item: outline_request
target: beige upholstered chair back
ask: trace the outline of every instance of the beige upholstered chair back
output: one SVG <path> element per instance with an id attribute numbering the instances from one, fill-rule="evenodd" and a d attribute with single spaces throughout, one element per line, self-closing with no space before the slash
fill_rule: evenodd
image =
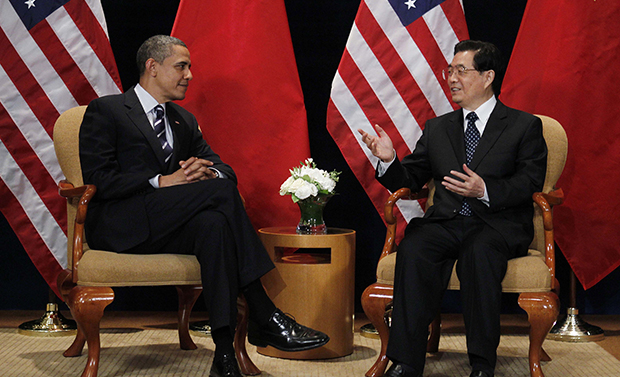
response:
<path id="1" fill-rule="evenodd" d="M 542 120 L 543 126 L 543 134 L 548 150 L 546 178 L 543 187 L 543 193 L 548 193 L 553 190 L 564 168 L 567 156 L 568 146 L 567 136 L 563 128 L 558 121 L 547 116 L 537 115 Z M 539 251 L 544 259 L 545 252 L 544 239 L 544 230 L 542 216 L 540 208 L 534 204 L 535 211 L 534 221 L 535 236 L 529 248 Z"/>
<path id="2" fill-rule="evenodd" d="M 566 161 L 568 145 L 566 133 L 560 123 L 554 119 L 547 116 L 537 115 L 542 120 L 543 126 L 543 135 L 547 144 L 548 152 L 546 177 L 543 187 L 543 192 L 548 193 L 553 190 L 563 170 Z M 544 259 L 544 254 L 545 250 L 544 243 L 544 228 L 542 222 L 541 210 L 537 205 L 533 204 L 535 209 L 534 222 L 535 234 L 532 242 L 529 248 L 541 252 L 540 256 Z M 427 209 L 433 202 L 433 197 L 435 189 L 434 185 L 431 180 L 428 187 L 429 189 L 429 197 L 426 205 Z"/>
<path id="3" fill-rule="evenodd" d="M 70 109 L 64 112 L 56 121 L 53 134 L 54 147 L 58 161 L 66 180 L 70 182 L 76 187 L 83 186 L 83 180 L 79 155 L 79 132 L 81 123 L 87 106 L 78 106 Z M 68 240 L 73 240 L 74 223 L 79 199 L 77 199 L 67 201 L 67 210 Z M 68 242 L 68 262 L 70 266 L 72 262 L 72 244 Z M 88 245 L 84 245 L 84 250 L 88 249 Z"/>

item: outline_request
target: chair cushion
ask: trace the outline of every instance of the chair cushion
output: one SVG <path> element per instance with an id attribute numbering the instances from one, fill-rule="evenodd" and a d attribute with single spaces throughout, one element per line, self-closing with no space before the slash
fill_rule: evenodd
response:
<path id="1" fill-rule="evenodd" d="M 550 291 L 551 283 L 551 276 L 548 268 L 539 252 L 530 248 L 528 256 L 512 259 L 508 261 L 508 266 L 506 275 L 502 283 L 503 292 L 517 293 L 524 292 L 545 292 Z M 384 258 L 378 263 L 377 272 L 377 282 L 381 284 L 393 285 L 396 259 L 396 253 L 392 253 Z M 456 290 L 460 289 L 460 283 L 457 276 L 455 266 L 447 289 Z"/>
<path id="2" fill-rule="evenodd" d="M 83 255 L 78 265 L 78 285 L 115 287 L 124 286 L 153 286 L 176 285 L 201 285 L 201 275 L 199 263 L 194 255 L 161 254 L 144 255 L 140 254 L 127 254 L 96 250 L 88 250 Z"/>

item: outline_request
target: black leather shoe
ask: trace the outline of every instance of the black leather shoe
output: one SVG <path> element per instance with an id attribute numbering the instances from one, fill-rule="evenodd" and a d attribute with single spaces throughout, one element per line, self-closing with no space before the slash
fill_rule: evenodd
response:
<path id="1" fill-rule="evenodd" d="M 422 377 L 422 373 L 417 373 L 410 367 L 400 364 L 393 363 L 389 369 L 385 372 L 384 377 Z"/>
<path id="2" fill-rule="evenodd" d="M 243 377 L 240 371 L 236 358 L 234 354 L 225 354 L 220 358 L 219 358 L 213 362 L 209 375 L 209 377 Z"/>
<path id="3" fill-rule="evenodd" d="M 286 315 L 277 308 L 272 315 L 266 326 L 260 326 L 251 321 L 248 330 L 248 339 L 250 343 L 256 346 L 261 347 L 271 346 L 282 351 L 289 351 L 289 352 L 310 350 L 324 345 L 329 341 L 329 337 L 323 333 L 299 324 L 292 318 Z"/>
<path id="4" fill-rule="evenodd" d="M 487 372 L 479 370 L 474 370 L 476 371 L 472 371 L 472 374 L 471 372 L 470 377 L 493 377 L 493 375 L 492 374 L 488 374 Z"/>

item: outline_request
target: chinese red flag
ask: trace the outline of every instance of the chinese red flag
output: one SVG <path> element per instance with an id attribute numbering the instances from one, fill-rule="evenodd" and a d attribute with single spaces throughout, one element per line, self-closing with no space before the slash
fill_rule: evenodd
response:
<path id="1" fill-rule="evenodd" d="M 181 104 L 196 116 L 207 141 L 223 160 L 232 166 L 238 177 L 240 191 L 245 198 L 247 211 L 255 227 L 297 225 L 300 212 L 289 196 L 279 196 L 279 187 L 290 174 L 289 170 L 310 156 L 306 114 L 283 0 L 251 1 L 181 0 L 172 34 L 185 42 L 190 50 L 193 76 L 186 98 Z"/>
<path id="2" fill-rule="evenodd" d="M 567 163 L 558 184 L 564 191 L 566 198 L 564 204 L 553 209 L 556 241 L 585 289 L 590 288 L 620 265 L 620 197 L 617 192 L 620 185 L 620 115 L 616 85 L 620 80 L 620 30 L 617 25 L 620 18 L 620 1 L 605 1 L 529 0 L 503 84 L 501 98 L 506 104 L 532 113 L 550 116 L 558 120 L 567 131 L 569 151 Z"/>

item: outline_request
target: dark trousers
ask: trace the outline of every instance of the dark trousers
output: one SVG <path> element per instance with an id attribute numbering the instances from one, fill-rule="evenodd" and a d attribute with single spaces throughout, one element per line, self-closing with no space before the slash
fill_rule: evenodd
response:
<path id="1" fill-rule="evenodd" d="M 227 326 L 232 329 L 236 328 L 237 297 L 241 288 L 258 279 L 274 267 L 247 215 L 241 198 L 234 183 L 226 179 L 212 179 L 194 183 L 157 189 L 145 196 L 145 204 L 149 220 L 150 236 L 146 242 L 126 252 L 133 253 L 160 253 L 195 254 L 200 264 L 204 298 L 209 312 L 210 324 L 213 330 Z"/>
<path id="2" fill-rule="evenodd" d="M 461 285 L 461 297 L 467 340 L 468 356 L 473 369 L 486 371 L 493 374 L 496 361 L 496 353 L 500 335 L 501 283 L 506 272 L 508 258 L 514 257 L 502 236 L 476 216 L 468 217 L 458 216 L 453 219 L 409 227 L 398 248 L 394 288 L 394 305 L 387 354 L 390 359 L 411 366 L 421 374 L 424 368 L 429 325 L 440 310 L 441 301 L 448 284 L 454 264 L 457 259 L 457 271 Z"/>

